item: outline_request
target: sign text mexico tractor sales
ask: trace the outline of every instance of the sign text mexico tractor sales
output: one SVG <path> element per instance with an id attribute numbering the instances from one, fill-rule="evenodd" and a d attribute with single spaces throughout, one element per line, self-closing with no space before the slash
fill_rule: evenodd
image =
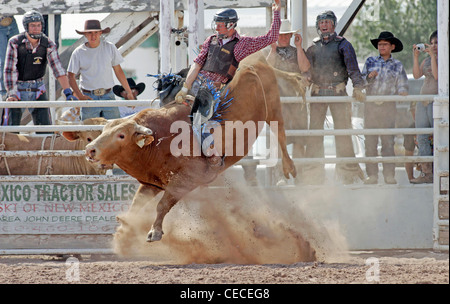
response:
<path id="1" fill-rule="evenodd" d="M 47 182 L 43 183 L 38 182 L 10 183 L 0 184 L 0 234 L 112 234 L 117 226 L 116 216 L 121 213 L 126 212 L 138 188 L 138 184 L 133 182 L 123 183 L 105 182 L 87 183 L 83 182 L 75 183 Z"/>

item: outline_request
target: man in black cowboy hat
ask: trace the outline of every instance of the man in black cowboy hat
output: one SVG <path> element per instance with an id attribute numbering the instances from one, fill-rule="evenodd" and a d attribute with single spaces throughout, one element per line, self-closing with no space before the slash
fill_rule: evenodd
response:
<path id="1" fill-rule="evenodd" d="M 408 94 L 408 79 L 402 63 L 398 60 L 392 57 L 392 53 L 403 51 L 403 43 L 390 32 L 385 31 L 380 33 L 378 39 L 370 39 L 373 46 L 378 49 L 379 55 L 370 57 L 366 60 L 362 75 L 366 78 L 367 84 L 366 90 L 368 95 L 402 95 L 404 96 Z M 395 102 L 366 103 L 364 111 L 365 128 L 395 128 L 396 114 L 396 106 Z M 367 157 L 373 157 L 378 155 L 377 147 L 379 135 L 365 135 L 365 149 Z M 380 135 L 382 146 L 382 156 L 394 156 L 394 135 Z M 366 163 L 366 170 L 368 177 L 364 182 L 366 184 L 376 184 L 378 181 L 378 163 Z M 383 163 L 383 170 L 384 180 L 386 184 L 396 184 L 395 175 L 395 163 Z"/>
<path id="2" fill-rule="evenodd" d="M 75 95 L 81 100 L 115 100 L 112 88 L 114 86 L 113 71 L 127 93 L 126 99 L 130 100 L 134 100 L 135 98 L 130 88 L 125 75 L 120 65 L 124 60 L 120 53 L 115 45 L 101 38 L 101 34 L 106 34 L 110 32 L 110 27 L 102 29 L 99 20 L 86 20 L 83 31 L 76 30 L 77 33 L 86 36 L 87 42 L 81 45 L 74 50 L 71 56 L 68 67 L 69 81 Z M 103 117 L 107 119 L 120 118 L 119 107 L 86 107 L 81 109 L 81 120 L 94 117 Z M 80 74 L 80 78 L 79 87 L 76 80 L 77 74 Z"/>
<path id="3" fill-rule="evenodd" d="M 145 84 L 141 82 L 141 83 L 136 84 L 133 78 L 126 78 L 134 97 L 137 99 L 137 96 L 141 94 L 145 89 Z M 120 115 L 121 117 L 125 117 L 136 113 L 143 109 L 148 108 L 148 106 L 142 106 L 138 107 L 130 106 L 127 106 L 123 107 L 119 107 Z M 127 93 L 123 86 L 119 85 L 116 85 L 113 87 L 113 91 L 116 96 L 126 99 Z"/>

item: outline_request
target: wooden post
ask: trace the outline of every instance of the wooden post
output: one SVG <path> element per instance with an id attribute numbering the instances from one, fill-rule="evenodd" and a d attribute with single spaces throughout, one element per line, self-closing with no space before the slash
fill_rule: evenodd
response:
<path id="1" fill-rule="evenodd" d="M 204 21 L 204 4 L 203 0 L 189 0 L 188 4 L 189 6 L 189 25 L 188 29 L 189 35 L 189 40 L 188 44 L 189 52 L 188 50 L 189 58 L 189 64 L 192 64 L 194 59 L 196 58 L 197 54 L 198 47 L 202 44 L 205 38 Z"/>
<path id="2" fill-rule="evenodd" d="M 173 12 L 173 0 L 160 0 L 160 53 L 160 73 L 169 73 L 171 64 L 170 65 L 171 51 L 171 35 Z"/>
<path id="3" fill-rule="evenodd" d="M 300 33 L 302 37 L 302 45 L 305 49 L 308 45 L 308 37 L 307 14 L 307 0 L 291 0 L 290 10 L 289 14 L 292 27 L 293 30 L 297 30 L 300 29 Z"/>

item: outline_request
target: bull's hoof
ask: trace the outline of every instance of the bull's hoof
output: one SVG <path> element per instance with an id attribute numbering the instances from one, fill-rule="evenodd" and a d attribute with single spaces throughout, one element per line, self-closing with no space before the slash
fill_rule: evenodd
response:
<path id="1" fill-rule="evenodd" d="M 163 231 L 158 231 L 152 228 L 147 235 L 147 242 L 153 242 L 158 241 L 162 239 Z"/>

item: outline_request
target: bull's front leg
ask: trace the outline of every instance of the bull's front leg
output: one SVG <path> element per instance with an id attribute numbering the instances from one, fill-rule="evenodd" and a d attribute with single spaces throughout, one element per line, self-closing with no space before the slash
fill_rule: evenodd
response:
<path id="1" fill-rule="evenodd" d="M 159 202 L 157 206 L 157 215 L 155 221 L 147 235 L 147 242 L 152 242 L 161 240 L 163 233 L 162 226 L 164 218 L 173 206 L 180 200 L 176 198 L 172 195 L 166 191 L 163 196 Z"/>
<path id="2" fill-rule="evenodd" d="M 133 201 L 129 210 L 130 213 L 138 213 L 142 207 L 143 207 L 149 202 L 159 193 L 162 191 L 160 188 L 150 185 L 148 185 L 140 184 L 140 185 L 133 199 Z"/>

